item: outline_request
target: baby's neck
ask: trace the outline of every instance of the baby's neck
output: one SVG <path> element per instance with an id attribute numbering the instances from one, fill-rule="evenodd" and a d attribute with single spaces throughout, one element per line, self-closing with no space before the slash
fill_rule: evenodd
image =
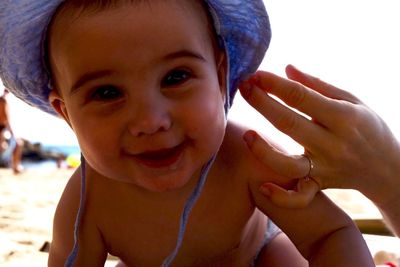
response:
<path id="1" fill-rule="evenodd" d="M 182 187 L 171 190 L 161 192 L 151 191 L 143 188 L 139 186 L 132 183 L 122 182 L 111 178 L 105 177 L 89 166 L 87 164 L 87 179 L 92 181 L 99 180 L 100 183 L 109 187 L 111 191 L 118 192 L 127 196 L 130 196 L 131 200 L 137 199 L 139 201 L 146 201 L 147 204 L 155 203 L 159 206 L 159 203 L 184 203 L 195 188 L 200 177 L 200 170 L 196 171 L 192 176 L 190 180 Z"/>

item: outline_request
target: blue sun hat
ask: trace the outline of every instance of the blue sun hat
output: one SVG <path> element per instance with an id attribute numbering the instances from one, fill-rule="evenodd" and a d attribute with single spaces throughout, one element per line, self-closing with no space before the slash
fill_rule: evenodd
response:
<path id="1" fill-rule="evenodd" d="M 45 41 L 47 28 L 56 9 L 65 0 L 0 0 L 0 77 L 4 84 L 13 94 L 27 103 L 48 113 L 56 114 L 48 102 L 48 98 L 51 88 L 49 72 L 46 68 L 45 57 Z M 271 34 L 268 16 L 262 0 L 205 0 L 214 22 L 214 26 L 218 37 L 226 52 L 229 66 L 228 81 L 228 104 L 231 105 L 239 83 L 246 78 L 257 69 L 263 59 L 270 42 Z"/>
<path id="2" fill-rule="evenodd" d="M 47 99 L 52 89 L 50 77 L 45 60 L 46 56 L 45 45 L 47 29 L 51 20 L 57 9 L 65 0 L 0 0 L 0 77 L 6 87 L 16 96 L 27 103 L 51 114 L 56 114 Z M 224 49 L 227 56 L 228 71 L 227 76 L 227 100 L 225 106 L 226 113 L 232 104 L 239 83 L 256 71 L 264 57 L 270 43 L 271 33 L 268 15 L 262 0 L 204 0 L 213 21 L 219 44 Z M 211 167 L 216 156 L 215 154 L 203 167 L 198 183 L 184 206 L 180 221 L 180 228 L 175 249 L 161 266 L 169 266 L 177 254 L 181 246 L 190 212 L 200 195 L 206 179 L 208 171 Z M 73 266 L 79 248 L 77 240 L 80 221 L 85 204 L 85 160 L 82 155 L 81 174 L 82 179 L 81 186 L 81 201 L 75 225 L 75 244 L 65 266 Z"/>

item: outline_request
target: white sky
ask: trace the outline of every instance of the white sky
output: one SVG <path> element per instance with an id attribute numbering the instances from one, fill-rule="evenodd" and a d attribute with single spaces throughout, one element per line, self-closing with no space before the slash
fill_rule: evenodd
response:
<path id="1" fill-rule="evenodd" d="M 400 114 L 400 67 L 400 17 L 398 13 L 400 9 L 400 1 L 395 0 L 264 0 L 270 16 L 272 28 L 272 42 L 261 68 L 283 76 L 285 66 L 290 63 L 301 69 L 343 89 L 350 91 L 361 99 L 376 111 L 389 125 L 396 136 L 400 139 L 400 124 L 398 118 Z M 301 152 L 300 147 L 294 145 L 291 139 L 285 137 L 274 129 L 259 116 L 254 115 L 258 119 L 253 119 L 250 123 L 259 127 L 268 135 L 282 144 L 291 152 Z M 249 122 L 249 114 L 241 109 L 238 109 L 236 105 L 231 115 L 243 122 Z"/>
<path id="2" fill-rule="evenodd" d="M 350 91 L 360 98 L 376 111 L 389 125 L 398 138 L 400 138 L 400 124 L 397 117 L 400 113 L 400 104 L 398 100 L 400 88 L 400 67 L 400 17 L 398 13 L 400 5 L 400 1 L 395 0 L 265 0 L 272 26 L 273 36 L 270 48 L 261 68 L 284 76 L 284 67 L 290 63 L 305 71 L 346 90 Z M 77 144 L 72 132 L 64 122 L 33 108 L 29 107 L 12 97 L 10 101 L 12 116 L 12 124 L 17 135 L 32 141 L 38 141 L 48 144 Z M 263 119 L 254 112 L 238 97 L 230 114 L 230 118 L 247 123 L 271 136 L 292 152 L 296 152 L 301 149 L 287 138 L 280 134 Z"/>

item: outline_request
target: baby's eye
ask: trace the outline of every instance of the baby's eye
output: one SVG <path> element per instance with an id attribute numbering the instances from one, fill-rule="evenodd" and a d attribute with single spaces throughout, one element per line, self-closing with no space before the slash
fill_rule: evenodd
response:
<path id="1" fill-rule="evenodd" d="M 165 87 L 175 86 L 185 82 L 186 81 L 192 76 L 191 72 L 187 70 L 183 69 L 177 69 L 169 72 L 163 79 L 160 86 Z"/>
<path id="2" fill-rule="evenodd" d="M 92 99 L 99 101 L 107 101 L 114 100 L 122 96 L 122 92 L 116 87 L 111 85 L 104 85 L 106 86 L 101 86 L 95 89 L 93 93 L 92 94 Z"/>

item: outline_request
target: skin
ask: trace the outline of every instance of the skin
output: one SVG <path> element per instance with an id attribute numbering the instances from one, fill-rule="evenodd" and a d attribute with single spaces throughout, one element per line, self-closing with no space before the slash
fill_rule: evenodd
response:
<path id="1" fill-rule="evenodd" d="M 275 126 L 305 147 L 305 153 L 312 161 L 314 166 L 310 174 L 315 186 L 300 187 L 304 181 L 300 180 L 298 190 L 288 190 L 272 183 L 265 183 L 260 191 L 277 205 L 284 207 L 305 207 L 312 199 L 315 193 L 321 189 L 330 188 L 345 188 L 358 190 L 374 202 L 381 211 L 386 221 L 396 235 L 400 236 L 400 201 L 398 197 L 400 162 L 400 145 L 384 121 L 358 98 L 347 92 L 322 81 L 289 65 L 286 70 L 288 80 L 267 72 L 258 72 L 242 85 L 242 93 L 252 106 L 258 110 Z M 302 177 L 308 172 L 309 162 L 303 157 L 283 153 L 279 151 L 253 131 L 248 131 L 244 136 L 253 155 L 276 172 L 290 180 Z M 310 116 L 312 120 L 306 119 L 301 115 L 288 109 L 271 98 L 264 92 L 277 96 L 290 106 Z"/>
<path id="2" fill-rule="evenodd" d="M 261 251 L 258 266 L 308 266 L 303 256 L 309 260 L 311 266 L 372 266 L 372 261 L 364 242 L 350 219 L 321 194 L 317 195 L 311 206 L 303 211 L 288 211 L 277 208 L 266 200 L 259 191 L 260 184 L 280 178 L 276 173 L 253 157 L 241 137 L 248 129 L 226 121 L 223 108 L 225 87 L 226 65 L 223 54 L 216 56 L 208 30 L 206 16 L 194 1 L 159 1 L 143 4 L 128 4 L 93 12 L 76 14 L 68 11 L 56 19 L 50 32 L 50 61 L 56 86 L 49 99 L 55 110 L 62 116 L 75 132 L 87 162 L 86 204 L 79 235 L 79 250 L 76 266 L 102 266 L 108 253 L 118 256 L 127 266 L 159 266 L 172 250 L 175 245 L 181 208 L 197 182 L 200 169 L 214 153 L 218 153 L 201 196 L 192 211 L 182 247 L 173 266 L 249 266 L 262 245 L 268 214 L 286 231 L 291 239 L 282 234 Z M 55 213 L 53 235 L 48 266 L 62 266 L 73 245 L 73 226 L 79 204 L 80 176 L 78 171 L 70 178 Z M 178 157 L 172 161 L 154 160 L 165 152 L 153 152 L 174 147 L 184 143 Z M 335 265 L 329 265 L 334 254 L 328 252 L 333 249 L 343 255 Z M 82 77 L 94 72 L 98 75 L 82 82 Z M 345 239 L 347 245 L 355 247 L 348 256 L 348 247 L 341 245 Z M 274 263 L 273 257 L 282 259 Z M 149 151 L 153 160 L 148 159 Z"/>

